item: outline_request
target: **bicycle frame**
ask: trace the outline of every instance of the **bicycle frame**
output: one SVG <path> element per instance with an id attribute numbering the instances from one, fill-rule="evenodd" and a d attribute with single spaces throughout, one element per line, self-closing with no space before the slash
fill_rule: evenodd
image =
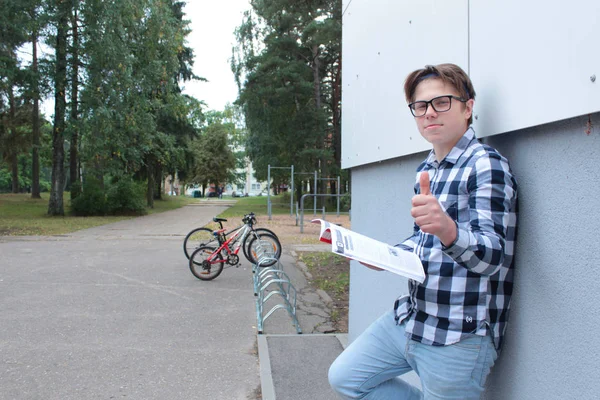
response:
<path id="1" fill-rule="evenodd" d="M 229 232 L 226 232 L 225 235 L 235 232 L 232 236 L 220 245 L 206 260 L 211 264 L 221 263 L 225 263 L 228 261 L 226 259 L 218 260 L 214 260 L 217 254 L 219 254 L 224 248 L 227 252 L 227 256 L 232 254 L 237 255 L 243 243 L 243 238 L 249 233 L 250 229 L 246 223 L 244 225 Z M 237 239 L 239 239 L 236 248 L 232 251 L 228 245 Z M 222 229 L 221 230 L 213 231 L 220 235 L 226 230 Z M 240 234 L 243 230 L 243 233 L 240 238 Z"/>
<path id="2" fill-rule="evenodd" d="M 238 232 L 243 230 L 243 233 L 239 236 L 238 240 L 239 240 L 241 246 L 246 238 L 251 232 L 255 230 L 252 224 L 246 223 L 229 231 L 225 232 L 221 223 L 220 222 L 221 229 L 212 232 L 217 232 L 224 235 L 224 237 L 228 237 L 233 233 L 234 235 L 229 239 L 223 242 L 219 241 L 219 250 L 222 250 L 221 247 L 225 242 L 231 243 L 230 239 L 233 239 L 240 234 Z M 209 245 L 212 241 L 205 244 Z M 237 255 L 237 252 L 233 253 Z"/>

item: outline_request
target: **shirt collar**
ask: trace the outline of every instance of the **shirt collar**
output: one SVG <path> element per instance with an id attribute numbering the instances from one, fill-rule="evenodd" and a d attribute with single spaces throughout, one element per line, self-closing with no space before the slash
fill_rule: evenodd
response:
<path id="1" fill-rule="evenodd" d="M 474 130 L 472 126 L 470 126 L 465 133 L 451 150 L 442 161 L 438 163 L 435 154 L 434 150 L 431 150 L 425 162 L 430 166 L 435 167 L 444 162 L 444 161 L 453 164 L 455 164 L 467 148 L 471 141 L 475 139 L 475 134 Z"/>

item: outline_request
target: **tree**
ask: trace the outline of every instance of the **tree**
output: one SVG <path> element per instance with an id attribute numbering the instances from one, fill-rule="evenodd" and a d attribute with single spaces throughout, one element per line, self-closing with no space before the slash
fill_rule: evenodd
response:
<path id="1" fill-rule="evenodd" d="M 260 179 L 265 179 L 267 165 L 294 165 L 298 171 L 320 170 L 322 175 L 340 171 L 339 145 L 341 74 L 341 0 L 309 0 L 300 2 L 292 0 L 252 0 L 253 11 L 246 13 L 243 21 L 236 31 L 237 45 L 234 49 L 232 65 L 240 90 L 238 102 L 243 108 L 248 131 L 246 148 Z M 281 172 L 275 177 L 286 181 L 290 178 Z M 301 185 L 295 185 L 300 192 Z"/>
<path id="2" fill-rule="evenodd" d="M 80 181 L 79 171 L 99 179 L 101 186 L 107 176 L 110 182 L 132 177 L 148 182 L 148 202 L 151 207 L 153 199 L 160 196 L 160 185 L 166 172 L 190 176 L 193 163 L 191 144 L 198 135 L 203 123 L 202 103 L 181 93 L 180 82 L 198 78 L 192 73 L 193 52 L 184 42 L 190 31 L 183 12 L 184 1 L 170 0 L 125 0 L 114 2 L 99 0 L 0 0 L 0 149 L 11 174 L 0 165 L 2 184 L 9 181 L 15 191 L 25 181 L 32 183 L 32 196 L 40 196 L 40 176 L 46 172 L 40 162 L 43 139 L 40 127 L 39 99 L 46 93 L 46 75 L 52 83 L 55 101 L 54 123 L 52 127 L 52 158 L 51 193 L 48 211 L 49 215 L 64 215 L 63 192 L 66 183 Z M 32 64 L 24 67 L 15 52 L 27 42 L 32 44 Z M 38 59 L 38 40 L 54 48 L 54 57 L 49 63 Z M 69 180 L 65 179 L 65 149 L 68 149 Z M 51 73 L 43 70 L 52 66 Z M 27 160 L 31 160 L 31 171 L 28 166 Z M 31 180 L 23 174 L 31 174 Z"/>
<path id="3" fill-rule="evenodd" d="M 41 71 L 40 65 L 47 68 L 47 60 L 38 58 L 38 43 L 40 36 L 44 31 L 48 23 L 48 14 L 44 7 L 46 5 L 43 0 L 29 0 L 22 5 L 26 10 L 28 17 L 27 27 L 32 49 L 32 59 L 28 71 L 27 96 L 33 103 L 31 119 L 32 123 L 31 176 L 31 197 L 35 199 L 41 198 L 40 175 L 41 118 L 39 103 L 42 96 L 48 93 L 49 89 L 48 79 L 42 77 L 50 75 L 39 72 Z"/>
<path id="4" fill-rule="evenodd" d="M 55 108 L 53 134 L 53 149 L 51 190 L 48 211 L 48 215 L 64 215 L 63 193 L 65 182 L 64 159 L 65 158 L 64 143 L 66 100 L 67 72 L 67 35 L 69 27 L 68 24 L 71 2 L 67 0 L 56 0 L 57 4 L 56 16 L 57 28 L 55 51 L 56 65 L 54 80 L 54 90 Z"/>
<path id="5" fill-rule="evenodd" d="M 78 146 L 79 144 L 79 96 L 79 85 L 80 43 L 79 34 L 80 36 L 79 17 L 79 1 L 73 1 L 74 6 L 71 11 L 71 57 L 70 61 L 71 71 L 70 115 L 69 122 L 70 139 L 69 158 L 69 181 L 71 185 L 79 180 Z"/>
<path id="6" fill-rule="evenodd" d="M 23 100 L 18 93 L 22 91 L 24 84 L 24 78 L 22 69 L 16 53 L 18 48 L 27 41 L 27 33 L 25 28 L 26 14 L 22 6 L 17 1 L 1 1 L 0 6 L 0 129 L 0 142 L 4 161 L 10 165 L 11 170 L 12 192 L 19 193 L 19 181 L 18 156 L 23 150 L 23 140 L 22 131 L 19 127 L 23 121 L 23 114 L 17 111 L 22 105 Z"/>
<path id="7" fill-rule="evenodd" d="M 160 185 L 165 172 L 175 170 L 186 161 L 189 138 L 197 135 L 198 128 L 189 120 L 193 105 L 189 98 L 181 94 L 178 81 L 194 78 L 191 70 L 193 51 L 184 45 L 185 36 L 189 34 L 188 23 L 183 20 L 182 2 L 165 1 L 131 0 L 110 4 L 97 0 L 88 0 L 87 6 L 82 9 L 82 53 L 87 65 L 81 99 L 81 118 L 80 125 L 85 138 L 81 156 L 84 167 L 98 175 L 120 176 L 124 174 L 135 175 L 138 179 L 147 181 L 147 203 L 152 208 L 154 199 L 160 197 Z"/>
<path id="8" fill-rule="evenodd" d="M 41 199 L 40 182 L 40 165 L 39 158 L 40 136 L 40 114 L 39 107 L 40 93 L 38 59 L 37 49 L 39 28 L 34 23 L 31 30 L 32 56 L 32 73 L 33 77 L 32 94 L 33 99 L 32 122 L 32 136 L 33 140 L 32 147 L 32 174 L 31 197 L 34 199 Z M 37 21 L 37 12 L 35 4 L 29 12 L 31 21 Z"/>
<path id="9" fill-rule="evenodd" d="M 193 142 L 192 146 L 195 157 L 195 164 L 193 181 L 201 183 L 204 190 L 210 184 L 221 185 L 227 183 L 232 173 L 236 166 L 236 161 L 233 152 L 228 143 L 228 130 L 226 126 L 218 120 L 209 124 L 199 139 Z"/>

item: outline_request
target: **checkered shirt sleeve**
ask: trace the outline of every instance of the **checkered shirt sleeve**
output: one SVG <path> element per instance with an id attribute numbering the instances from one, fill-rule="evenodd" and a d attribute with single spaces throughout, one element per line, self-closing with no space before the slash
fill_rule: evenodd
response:
<path id="1" fill-rule="evenodd" d="M 438 163 L 433 152 L 417 169 L 415 193 L 419 193 L 419 174 L 424 171 L 429 173 L 431 190 L 444 210 L 457 224 L 457 237 L 454 243 L 446 248 L 437 237 L 420 231 L 418 226 L 414 225 L 414 234 L 399 245 L 416 253 L 421 258 L 426 274 L 426 280 L 421 284 L 415 281 L 409 281 L 409 294 L 401 297 L 395 303 L 397 322 L 407 319 L 406 331 L 413 340 L 432 345 L 450 345 L 474 334 L 481 335 L 492 334 L 496 347 L 500 349 L 508 317 L 513 286 L 514 259 L 517 213 L 517 183 L 505 158 L 493 148 L 482 144 L 476 139 L 473 129 L 469 129 L 445 159 Z"/>

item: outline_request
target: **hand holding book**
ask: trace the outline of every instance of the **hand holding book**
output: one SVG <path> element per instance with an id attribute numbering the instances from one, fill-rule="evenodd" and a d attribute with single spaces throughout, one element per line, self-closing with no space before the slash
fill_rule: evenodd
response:
<path id="1" fill-rule="evenodd" d="M 321 223 L 321 229 L 319 239 L 324 242 L 332 244 L 332 252 L 356 260 L 369 267 L 375 269 L 383 269 L 417 281 L 422 283 L 425 278 L 423 267 L 418 256 L 413 253 L 400 248 L 391 246 L 387 244 L 349 230 L 320 219 L 311 220 L 312 223 Z"/>

